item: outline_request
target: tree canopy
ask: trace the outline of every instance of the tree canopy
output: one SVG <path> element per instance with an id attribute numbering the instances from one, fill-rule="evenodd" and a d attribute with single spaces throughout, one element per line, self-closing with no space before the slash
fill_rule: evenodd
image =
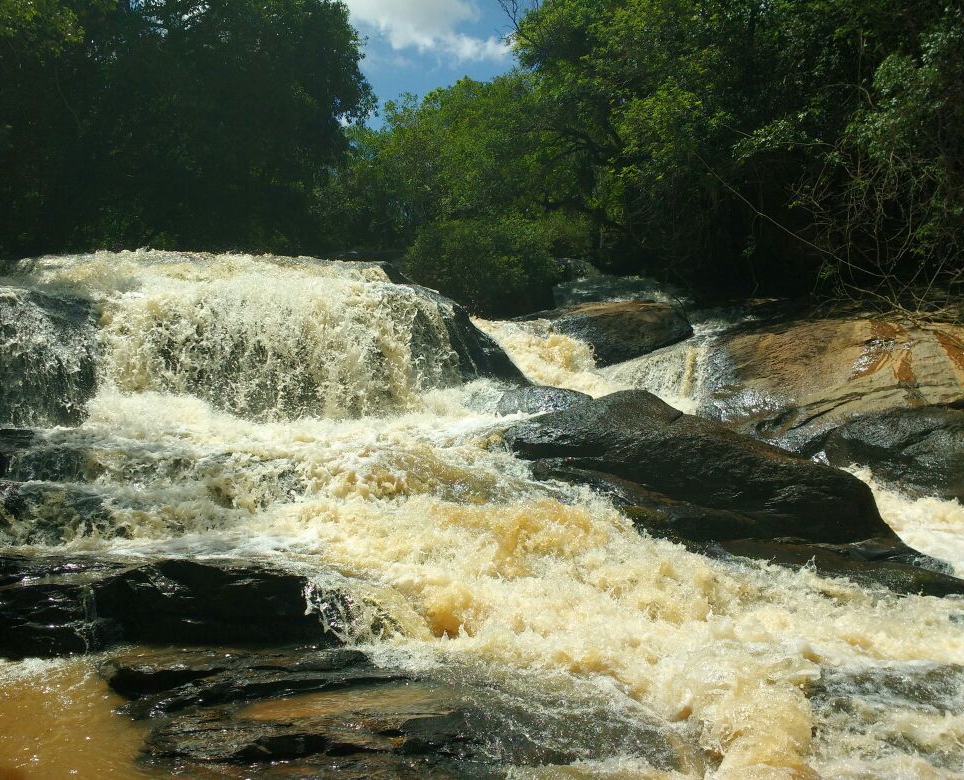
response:
<path id="1" fill-rule="evenodd" d="M 342 3 L 325 0 L 149 0 L 133 3 L 86 0 L 0 1 L 0 170 L 0 250 L 20 254 L 104 245 L 236 247 L 294 251 L 317 244 L 322 236 L 311 216 L 313 199 L 347 149 L 342 123 L 362 117 L 373 106 L 370 89 L 359 70 L 359 41 Z"/>
<path id="2" fill-rule="evenodd" d="M 358 68 L 360 43 L 342 3 L 330 0 L 0 0 L 0 255 L 142 245 L 323 254 L 334 248 L 396 250 L 419 279 L 467 299 L 478 311 L 509 313 L 547 304 L 556 272 L 550 256 L 585 256 L 607 269 L 668 277 L 708 296 L 747 294 L 843 294 L 926 311 L 964 289 L 964 8 L 936 0 L 501 0 L 513 19 L 519 69 L 484 83 L 466 79 L 422 98 L 406 95 L 386 103 L 380 128 L 362 125 L 375 100 Z"/>

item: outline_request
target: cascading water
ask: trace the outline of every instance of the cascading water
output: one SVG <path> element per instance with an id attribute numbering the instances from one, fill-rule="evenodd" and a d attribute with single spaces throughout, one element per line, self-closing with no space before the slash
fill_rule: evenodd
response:
<path id="1" fill-rule="evenodd" d="M 510 777 L 954 777 L 964 773 L 964 610 L 960 600 L 896 596 L 761 563 L 716 562 L 637 532 L 608 501 L 586 489 L 533 479 L 527 464 L 508 453 L 498 436 L 506 421 L 493 413 L 502 389 L 490 379 L 459 383 L 458 364 L 436 306 L 409 288 L 392 286 L 379 269 L 250 258 L 133 253 L 38 261 L 9 281 L 27 292 L 87 301 L 101 314 L 96 339 L 82 354 L 98 355 L 96 394 L 84 403 L 84 423 L 68 429 L 16 415 L 5 423 L 36 425 L 36 446 L 9 458 L 8 475 L 39 494 L 26 518 L 0 524 L 0 541 L 19 551 L 64 550 L 73 554 L 247 558 L 323 578 L 337 576 L 383 616 L 380 621 L 349 621 L 338 629 L 382 663 L 469 685 L 506 715 L 488 745 L 497 766 L 510 734 L 521 732 L 550 748 L 563 745 L 577 760 L 565 766 L 504 764 Z M 152 776 L 133 764 L 135 727 L 105 712 L 118 703 L 97 694 L 87 661 L 0 663 L 0 767 L 28 777 L 56 777 L 83 762 L 84 742 L 44 738 L 39 722 L 88 734 L 101 751 L 93 761 L 114 777 Z M 595 372 L 586 346 L 528 324 L 484 323 L 532 378 L 601 394 L 642 380 L 698 405 L 708 346 L 672 347 L 638 367 Z M 17 321 L 18 344 L 45 337 L 42 326 Z M 89 503 L 65 513 L 65 503 L 82 494 Z M 36 408 L 40 389 L 21 394 Z"/>

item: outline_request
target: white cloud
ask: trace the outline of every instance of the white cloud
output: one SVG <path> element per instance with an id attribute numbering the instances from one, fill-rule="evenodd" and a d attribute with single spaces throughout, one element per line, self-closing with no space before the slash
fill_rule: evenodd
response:
<path id="1" fill-rule="evenodd" d="M 507 58 L 511 51 L 499 37 L 478 38 L 456 30 L 461 24 L 477 22 L 481 16 L 473 0 L 344 0 L 357 24 L 372 27 L 385 36 L 394 50 L 414 48 L 423 53 L 429 52 L 450 56 L 459 61 L 501 60 Z"/>

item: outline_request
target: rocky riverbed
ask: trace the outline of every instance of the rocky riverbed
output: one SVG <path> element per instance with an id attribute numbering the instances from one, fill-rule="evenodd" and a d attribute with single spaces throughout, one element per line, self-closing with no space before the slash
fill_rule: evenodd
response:
<path id="1" fill-rule="evenodd" d="M 560 292 L 560 308 L 519 322 L 472 322 L 463 309 L 381 264 L 144 252 L 41 259 L 22 263 L 1 289 L 0 420 L 0 771 L 16 776 L 213 777 L 841 777 L 950 776 L 964 769 L 964 568 L 962 328 L 952 324 L 912 325 L 860 313 L 808 319 L 794 306 L 770 301 L 709 310 L 644 280 L 591 279 Z"/>

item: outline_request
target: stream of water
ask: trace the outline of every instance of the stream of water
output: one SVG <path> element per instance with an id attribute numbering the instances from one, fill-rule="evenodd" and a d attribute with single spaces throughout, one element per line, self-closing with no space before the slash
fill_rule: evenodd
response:
<path id="1" fill-rule="evenodd" d="M 52 530 L 42 519 L 0 529 L 0 545 L 22 552 L 60 550 L 80 555 L 228 557 L 265 561 L 321 579 L 338 577 L 388 620 L 350 622 L 338 629 L 382 663 L 483 687 L 539 717 L 522 724 L 536 740 L 565 742 L 583 757 L 572 766 L 506 766 L 510 777 L 929 778 L 964 777 L 964 603 L 954 598 L 901 597 L 762 563 L 717 562 L 638 533 L 608 502 L 585 488 L 536 481 L 498 438 L 508 419 L 494 413 L 503 388 L 489 379 L 463 383 L 438 312 L 377 269 L 237 256 L 195 256 L 141 252 L 41 260 L 0 282 L 47 296 L 69 295 L 91 302 L 97 320 L 78 319 L 77 344 L 55 343 L 38 316 L 4 324 L 5 354 L 49 368 L 48 392 L 69 390 L 78 349 L 95 355 L 97 384 L 79 425 L 44 425 L 42 397 L 14 423 L 39 427 L 50 446 L 77 455 L 72 481 L 107 507 L 101 521 Z M 142 729 L 111 712 L 118 702 L 94 673 L 92 659 L 0 662 L 0 778 L 137 777 L 151 774 L 133 763 Z M 712 325 L 688 342 L 610 369 L 596 370 L 587 346 L 553 332 L 547 323 L 481 323 L 532 380 L 601 395 L 624 387 L 645 386 L 686 411 L 696 408 L 712 362 Z M 915 547 L 948 560 L 964 575 L 964 510 L 957 502 L 906 498 L 874 485 L 870 473 L 858 474 L 872 483 L 884 518 Z"/>

